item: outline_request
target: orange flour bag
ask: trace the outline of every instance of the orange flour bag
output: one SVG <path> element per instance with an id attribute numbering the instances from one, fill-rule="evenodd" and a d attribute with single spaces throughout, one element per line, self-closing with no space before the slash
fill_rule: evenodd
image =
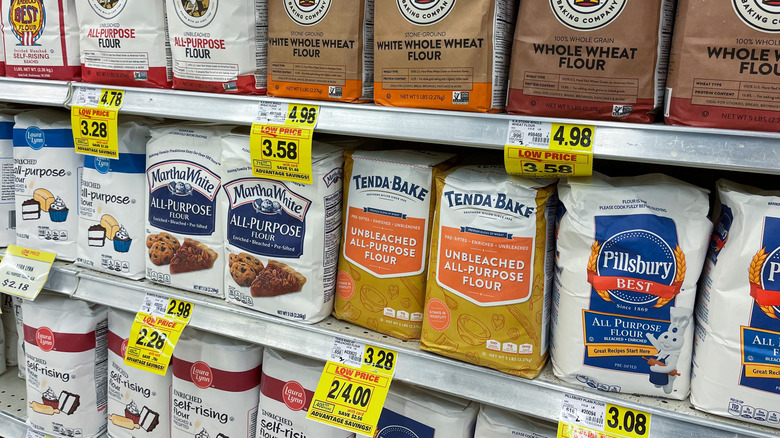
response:
<path id="1" fill-rule="evenodd" d="M 435 199 L 433 187 L 434 178 L 447 167 L 454 155 L 421 151 L 396 150 L 372 152 L 366 151 L 347 152 L 344 173 L 344 228 L 342 250 L 339 266 L 334 316 L 400 339 L 419 339 L 422 324 L 430 229 L 434 211 Z"/>
<path id="2" fill-rule="evenodd" d="M 532 180 L 508 175 L 502 166 L 463 166 L 439 176 L 436 181 L 438 202 L 433 228 L 421 345 L 422 349 L 527 378 L 535 378 L 546 362 L 548 355 L 549 302 L 555 244 L 552 233 L 556 207 L 554 182 L 550 180 Z"/>
<path id="3" fill-rule="evenodd" d="M 360 101 L 370 101 L 373 97 L 373 22 L 374 0 L 288 0 L 269 2 L 268 77 L 268 96 L 353 102 Z"/>
<path id="4" fill-rule="evenodd" d="M 504 108 L 515 16 L 515 0 L 470 0 L 466 1 L 444 0 L 388 0 L 375 2 L 375 101 L 378 105 L 484 112 L 498 112 Z"/>

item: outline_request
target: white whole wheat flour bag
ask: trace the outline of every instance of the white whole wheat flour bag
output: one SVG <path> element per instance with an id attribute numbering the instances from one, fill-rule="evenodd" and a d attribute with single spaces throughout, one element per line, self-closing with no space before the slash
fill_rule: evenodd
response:
<path id="1" fill-rule="evenodd" d="M 147 183 L 146 212 L 146 245 L 148 255 L 146 261 L 146 279 L 186 290 L 223 297 L 224 269 L 223 238 L 224 214 L 221 203 L 222 191 L 222 154 L 227 127 L 173 125 L 152 130 L 152 138 L 147 145 L 146 170 Z"/>
<path id="2" fill-rule="evenodd" d="M 557 435 L 557 425 L 517 413 L 508 411 L 490 406 L 484 405 L 481 406 L 477 420 L 474 438 L 555 438 Z"/>
<path id="3" fill-rule="evenodd" d="M 18 114 L 15 118 L 14 139 L 15 206 L 17 221 L 17 245 L 56 253 L 59 260 L 74 261 L 77 255 L 79 170 L 83 165 L 83 156 L 75 152 L 69 114 L 63 111 L 48 109 L 41 109 Z"/>
<path id="4" fill-rule="evenodd" d="M 719 218 L 713 234 L 700 288 L 696 312 L 697 320 L 691 401 L 696 408 L 709 412 L 780 429 L 780 337 L 780 235 L 780 191 L 770 192 L 721 180 L 717 184 L 720 206 Z"/>
<path id="5" fill-rule="evenodd" d="M 165 377 L 124 365 L 124 356 L 134 318 L 133 314 L 109 308 L 108 323 L 108 433 L 115 438 L 166 438 L 170 436 L 170 413 L 172 374 L 170 366 Z"/>
<path id="6" fill-rule="evenodd" d="M 5 246 L 16 243 L 16 221 L 14 201 L 15 197 L 15 187 L 13 173 L 14 166 L 13 155 L 13 137 L 14 115 L 22 111 L 8 109 L 0 104 L 0 175 L 3 175 L 0 179 L 0 246 Z"/>
<path id="7" fill-rule="evenodd" d="M 356 434 L 305 418 L 324 366 L 323 362 L 300 356 L 265 348 L 264 353 L 258 412 L 258 427 L 256 438 L 285 438 L 294 437 L 305 438 L 354 438 Z"/>
<path id="8" fill-rule="evenodd" d="M 106 433 L 107 335 L 108 331 L 107 308 L 66 297 L 42 294 L 34 302 L 25 300 L 22 306 L 26 317 L 24 323 L 24 338 L 26 347 L 27 377 L 28 426 L 39 433 L 61 437 L 96 437 Z"/>
<path id="9" fill-rule="evenodd" d="M 4 352 L 5 356 L 5 362 L 7 366 L 17 366 L 18 362 L 18 332 L 16 328 L 15 304 L 15 300 L 13 296 L 5 294 L 0 294 L 0 308 L 2 311 L 1 319 L 5 338 Z M 21 361 L 24 362 L 23 356 Z"/>
<path id="10" fill-rule="evenodd" d="M 173 60 L 173 87 L 177 89 L 221 93 L 266 94 L 266 77 L 267 37 L 268 21 L 267 0 L 165 0 Z"/>
<path id="11" fill-rule="evenodd" d="M 84 155 L 84 166 L 80 180 L 78 251 L 77 264 L 98 270 L 134 279 L 144 278 L 146 257 L 144 215 L 145 192 L 144 187 L 146 163 L 145 147 L 150 137 L 149 128 L 139 124 L 138 119 L 126 118 L 118 126 L 119 159 L 111 159 Z"/>
<path id="12" fill-rule="evenodd" d="M 262 346 L 245 343 L 241 341 L 187 328 L 183 333 L 175 349 L 171 364 L 173 371 L 171 433 L 172 438 L 217 438 L 256 437 L 257 405 L 260 389 L 260 379 L 263 350 Z"/>
<path id="13" fill-rule="evenodd" d="M 253 177 L 250 156 L 248 136 L 232 135 L 225 140 L 227 146 L 223 155 L 224 195 L 222 203 L 227 214 L 224 230 L 228 266 L 225 270 L 225 291 L 228 301 L 280 317 L 312 323 L 320 321 L 332 312 L 341 231 L 343 150 L 315 140 L 312 151 L 313 184 L 308 184 Z"/>
<path id="14" fill-rule="evenodd" d="M 80 81 L 79 40 L 79 31 L 74 0 L 0 0 L 0 6 L 6 63 L 6 76 L 13 77 L 73 81 Z"/>
<path id="15" fill-rule="evenodd" d="M 557 260 L 552 312 L 553 326 L 552 358 L 555 375 L 569 383 L 580 384 L 601 390 L 683 399 L 689 394 L 693 330 L 693 312 L 697 280 L 701 271 L 712 226 L 707 216 L 709 205 L 707 191 L 672 178 L 657 174 L 623 178 L 611 178 L 596 174 L 592 177 L 571 179 L 558 185 L 562 208 L 557 239 Z"/>
<path id="16" fill-rule="evenodd" d="M 76 0 L 76 7 L 80 32 L 82 81 L 111 85 L 160 88 L 171 88 L 172 70 L 164 0 Z"/>
<path id="17" fill-rule="evenodd" d="M 403 437 L 434 438 L 444 437 L 451 438 L 472 438 L 479 408 L 477 403 L 417 388 L 395 380 L 392 384 L 378 423 L 376 435 L 377 438 L 398 436 Z M 366 435 L 356 435 L 361 438 L 366 438 Z"/>

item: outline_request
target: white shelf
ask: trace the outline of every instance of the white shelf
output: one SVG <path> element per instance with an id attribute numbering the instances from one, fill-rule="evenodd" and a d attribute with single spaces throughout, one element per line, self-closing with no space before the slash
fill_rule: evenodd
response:
<path id="1" fill-rule="evenodd" d="M 23 379 L 18 378 L 18 371 L 17 367 L 10 367 L 4 374 L 0 375 L 0 437 L 9 438 L 24 438 L 27 432 L 26 419 L 26 385 Z"/>

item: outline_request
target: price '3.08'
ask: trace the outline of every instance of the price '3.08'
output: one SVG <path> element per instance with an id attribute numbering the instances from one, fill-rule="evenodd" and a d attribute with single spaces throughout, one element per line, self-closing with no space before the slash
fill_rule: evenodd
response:
<path id="1" fill-rule="evenodd" d="M 92 121 L 91 123 L 86 120 L 81 120 L 80 124 L 81 126 L 81 135 L 96 138 L 100 138 L 102 139 L 107 138 L 108 134 L 107 129 L 107 124 L 104 122 Z"/>

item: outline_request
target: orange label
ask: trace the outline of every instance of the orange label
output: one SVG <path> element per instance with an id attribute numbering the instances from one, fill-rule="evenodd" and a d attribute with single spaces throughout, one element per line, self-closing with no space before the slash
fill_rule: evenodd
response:
<path id="1" fill-rule="evenodd" d="M 381 277 L 418 274 L 424 270 L 425 255 L 426 219 L 408 217 L 404 214 L 380 211 L 375 209 L 349 207 L 344 248 L 346 258 L 377 276 Z"/>
<path id="2" fill-rule="evenodd" d="M 492 305 L 524 302 L 530 297 L 531 273 L 534 244 L 533 238 L 525 237 L 514 237 L 509 234 L 467 227 L 458 228 L 442 226 L 440 232 L 440 239 L 437 274 L 437 280 L 440 285 L 478 304 L 488 304 Z"/>

